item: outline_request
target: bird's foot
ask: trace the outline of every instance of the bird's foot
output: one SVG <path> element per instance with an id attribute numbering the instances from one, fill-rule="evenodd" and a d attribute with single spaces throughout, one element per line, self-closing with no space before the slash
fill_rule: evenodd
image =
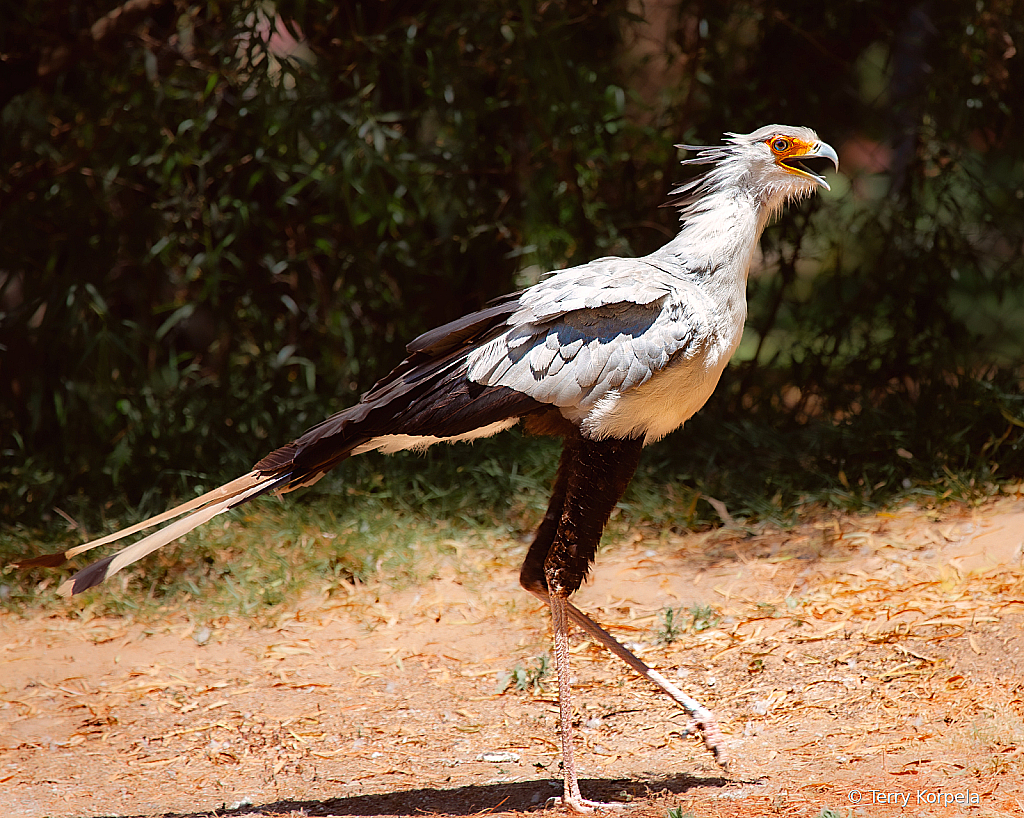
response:
<path id="1" fill-rule="evenodd" d="M 578 814 L 588 814 L 597 810 L 625 808 L 626 804 L 618 802 L 600 802 L 582 798 L 581 796 L 569 797 L 559 797 L 555 796 L 548 799 L 545 805 L 546 808 L 564 807 Z"/>
<path id="2" fill-rule="evenodd" d="M 710 711 L 702 708 L 703 712 L 693 718 L 693 731 L 699 733 L 706 747 L 712 754 L 716 762 L 722 770 L 728 772 L 730 767 L 729 759 L 726 753 L 726 743 L 718 725 Z"/>

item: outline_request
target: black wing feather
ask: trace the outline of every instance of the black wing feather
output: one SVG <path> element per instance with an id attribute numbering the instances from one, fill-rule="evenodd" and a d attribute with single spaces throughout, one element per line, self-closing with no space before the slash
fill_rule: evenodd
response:
<path id="1" fill-rule="evenodd" d="M 322 421 L 291 443 L 272 452 L 255 465 L 254 470 L 264 474 L 289 474 L 292 488 L 311 482 L 351 455 L 356 448 L 376 438 L 392 435 L 451 437 L 467 434 L 478 428 L 543 409 L 546 405 L 507 387 L 482 386 L 467 379 L 467 357 L 472 350 L 506 328 L 508 319 L 518 307 L 518 293 L 502 298 L 479 311 L 421 335 L 407 346 L 408 357 L 363 395 L 359 403 Z"/>

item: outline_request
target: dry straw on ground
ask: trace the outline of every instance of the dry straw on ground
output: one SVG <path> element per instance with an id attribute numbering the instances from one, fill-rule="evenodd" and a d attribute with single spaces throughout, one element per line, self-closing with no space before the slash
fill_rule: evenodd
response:
<path id="1" fill-rule="evenodd" d="M 574 647 L 584 788 L 597 797 L 631 799 L 628 815 L 663 817 L 669 809 L 705 816 L 907 815 L 1019 816 L 1024 808 L 1024 562 L 1024 503 L 1012 496 L 977 509 L 927 511 L 912 507 L 862 518 L 820 513 L 794 529 L 747 533 L 734 527 L 676 538 L 649 531 L 606 548 L 578 602 L 719 714 L 734 762 L 724 774 L 687 733 L 685 716 L 581 636 Z M 423 560 L 424 582 L 394 589 L 385 581 L 348 585 L 276 611 L 272 624 L 227 617 L 201 620 L 198 607 L 168 612 L 160 620 L 101 617 L 75 600 L 61 613 L 0 618 L 0 811 L 5 815 L 208 815 L 234 807 L 234 815 L 371 815 L 503 813 L 540 808 L 559 780 L 554 690 L 547 679 L 517 689 L 514 680 L 533 680 L 547 646 L 546 612 L 515 586 L 515 570 L 523 543 L 457 544 Z M 972 804 L 925 804 L 915 811 L 889 801 L 925 797 L 975 797 Z"/>

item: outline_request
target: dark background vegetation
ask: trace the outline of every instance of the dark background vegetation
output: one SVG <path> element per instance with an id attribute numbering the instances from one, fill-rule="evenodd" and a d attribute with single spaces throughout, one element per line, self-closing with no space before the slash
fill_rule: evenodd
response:
<path id="1" fill-rule="evenodd" d="M 792 210 L 764 236 L 764 268 L 752 278 L 750 319 L 740 358 L 705 411 L 648 453 L 640 480 L 673 487 L 683 525 L 713 514 L 696 492 L 718 497 L 734 512 L 782 515 L 806 497 L 856 506 L 911 492 L 957 496 L 1024 473 L 1021 349 L 1024 322 L 1024 7 L 1008 0 L 730 2 L 294 0 L 265 4 L 179 0 L 24 0 L 4 5 L 0 54 L 0 519 L 31 528 L 55 521 L 54 508 L 95 527 L 241 473 L 264 453 L 355 398 L 395 364 L 412 336 L 534 279 L 542 271 L 606 255 L 647 253 L 672 235 L 676 213 L 660 206 L 684 174 L 674 143 L 706 143 L 771 122 L 810 125 L 840 151 L 842 172 L 830 193 Z M 434 452 L 406 467 L 368 458 L 345 478 L 366 485 L 461 467 L 496 480 L 496 505 L 522 452 L 546 463 L 548 445 L 506 435 L 506 442 Z"/>

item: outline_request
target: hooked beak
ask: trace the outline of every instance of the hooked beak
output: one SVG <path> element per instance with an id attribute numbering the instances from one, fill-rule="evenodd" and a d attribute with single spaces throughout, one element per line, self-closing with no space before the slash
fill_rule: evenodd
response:
<path id="1" fill-rule="evenodd" d="M 811 169 L 816 166 L 824 166 L 831 162 L 837 172 L 839 167 L 839 160 L 836 152 L 829 144 L 819 141 L 809 152 L 798 156 L 794 155 L 786 158 L 782 162 L 790 171 L 809 177 L 827 190 L 831 190 L 829 185 L 821 174 Z"/>

